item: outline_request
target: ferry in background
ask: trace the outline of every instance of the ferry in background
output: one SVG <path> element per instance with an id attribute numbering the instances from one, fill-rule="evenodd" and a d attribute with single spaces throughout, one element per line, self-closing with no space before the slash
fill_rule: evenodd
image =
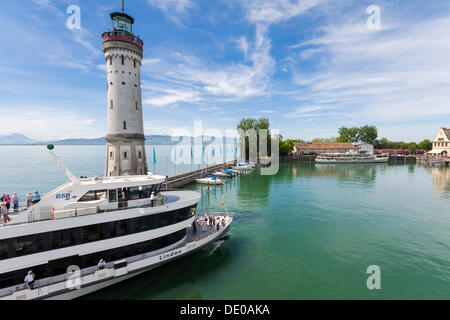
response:
<path id="1" fill-rule="evenodd" d="M 336 153 L 324 153 L 319 155 L 315 158 L 315 162 L 320 164 L 321 163 L 328 163 L 326 164 L 335 163 L 388 163 L 389 157 L 382 156 L 378 156 L 362 151 L 358 152 Z"/>

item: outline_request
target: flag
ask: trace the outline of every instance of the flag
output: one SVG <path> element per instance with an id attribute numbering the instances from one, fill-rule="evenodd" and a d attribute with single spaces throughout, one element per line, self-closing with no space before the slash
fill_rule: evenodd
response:
<path id="1" fill-rule="evenodd" d="M 157 164 L 155 163 L 157 163 L 156 158 L 155 148 L 153 146 L 153 163 Z"/>
<path id="2" fill-rule="evenodd" d="M 224 202 L 222 202 L 221 208 L 224 208 L 225 206 Z"/>

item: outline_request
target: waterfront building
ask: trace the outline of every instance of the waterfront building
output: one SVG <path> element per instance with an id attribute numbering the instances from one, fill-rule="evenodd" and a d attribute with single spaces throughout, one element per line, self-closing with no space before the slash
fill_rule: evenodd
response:
<path id="1" fill-rule="evenodd" d="M 305 143 L 295 142 L 294 145 L 294 153 L 299 154 L 312 154 L 335 153 L 340 153 L 355 152 L 359 149 L 351 143 L 334 142 L 326 143 Z"/>
<path id="2" fill-rule="evenodd" d="M 450 128 L 441 127 L 433 142 L 433 149 L 428 153 L 435 155 L 442 155 L 446 156 L 450 155 Z"/>
<path id="3" fill-rule="evenodd" d="M 111 13 L 111 18 L 113 22 L 113 30 L 103 33 L 102 37 L 103 43 L 103 50 L 106 62 L 107 78 L 107 99 L 108 103 L 107 112 L 107 134 L 106 139 L 107 143 L 105 169 L 105 176 L 139 175 L 147 174 L 147 170 L 143 121 L 141 83 L 140 71 L 143 55 L 143 41 L 133 34 L 134 19 L 123 11 Z"/>

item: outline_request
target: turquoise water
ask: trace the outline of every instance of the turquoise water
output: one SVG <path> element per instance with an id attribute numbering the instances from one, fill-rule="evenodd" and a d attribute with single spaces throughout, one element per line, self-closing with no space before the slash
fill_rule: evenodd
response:
<path id="1" fill-rule="evenodd" d="M 258 169 L 223 186 L 209 189 L 193 184 L 186 188 L 200 191 L 203 196 L 199 206 L 200 210 L 219 210 L 223 200 L 229 211 L 236 212 L 227 242 L 213 246 L 122 283 L 90 295 L 86 299 L 450 299 L 450 168 L 427 168 L 417 165 L 316 165 L 308 163 L 282 163 L 276 176 L 261 176 Z M 3 167 L 7 164 L 15 168 L 7 173 L 8 179 L 0 181 L 0 189 L 16 190 L 41 183 L 42 189 L 56 187 L 49 182 L 64 182 L 64 176 L 59 176 L 50 157 L 34 154 L 35 158 L 6 157 L 0 146 L 0 160 Z M 70 168 L 78 174 L 102 174 L 104 147 L 67 147 L 62 157 Z M 381 290 L 368 290 L 366 268 L 371 265 L 378 265 L 381 270 Z M 81 153 L 85 158 L 81 164 Z"/>

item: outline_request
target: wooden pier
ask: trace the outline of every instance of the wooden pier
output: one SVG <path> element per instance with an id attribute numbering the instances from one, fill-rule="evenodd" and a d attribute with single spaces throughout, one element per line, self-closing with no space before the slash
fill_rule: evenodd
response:
<path id="1" fill-rule="evenodd" d="M 450 165 L 450 158 L 433 158 L 425 157 L 421 157 L 417 159 L 417 162 L 425 165 L 426 166 L 430 166 L 449 167 Z"/>
<path id="2" fill-rule="evenodd" d="M 180 174 L 168 177 L 166 182 L 163 185 L 163 189 L 176 188 L 186 185 L 195 181 L 195 179 L 202 178 L 208 173 L 211 173 L 220 170 L 224 169 L 228 169 L 235 165 L 236 165 L 236 160 L 225 163 L 218 164 L 206 167 Z"/>

